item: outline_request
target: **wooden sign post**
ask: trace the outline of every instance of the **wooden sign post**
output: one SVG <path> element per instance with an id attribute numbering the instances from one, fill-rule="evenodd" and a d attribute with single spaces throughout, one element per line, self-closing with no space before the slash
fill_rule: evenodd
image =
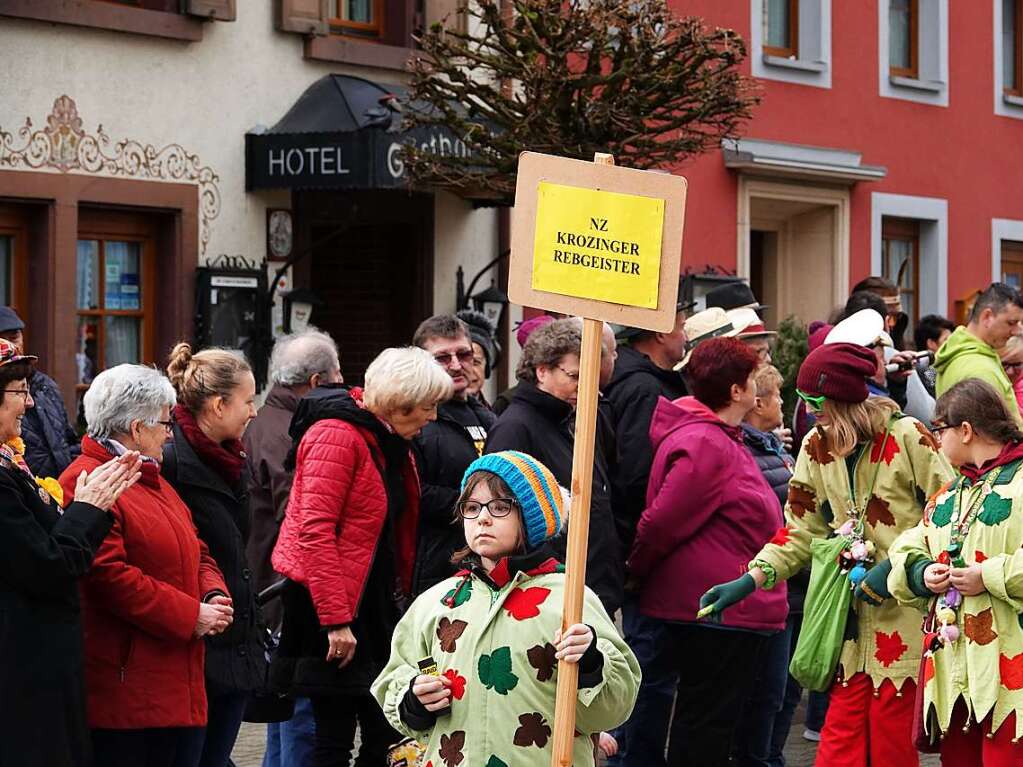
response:
<path id="1" fill-rule="evenodd" d="M 593 163 L 527 152 L 520 156 L 513 221 L 509 295 L 514 302 L 583 318 L 574 444 L 562 630 L 582 620 L 593 467 L 603 320 L 668 333 L 675 324 L 686 186 L 683 177 L 615 167 L 612 155 L 597 153 Z M 578 664 L 559 663 L 551 767 L 571 767 L 578 688 Z"/>

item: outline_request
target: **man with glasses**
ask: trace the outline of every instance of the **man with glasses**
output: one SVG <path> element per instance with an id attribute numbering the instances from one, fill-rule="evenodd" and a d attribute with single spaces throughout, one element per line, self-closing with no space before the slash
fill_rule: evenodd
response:
<path id="1" fill-rule="evenodd" d="M 35 406 L 26 412 L 22 424 L 22 439 L 25 445 L 25 460 L 35 475 L 41 477 L 58 477 L 81 452 L 78 436 L 69 420 L 60 388 L 54 380 L 39 370 L 35 370 L 28 381 Z M 24 354 L 24 332 L 25 324 L 12 307 L 0 306 L 0 337 L 9 341 L 18 349 L 19 354 Z"/>
<path id="2" fill-rule="evenodd" d="M 437 420 L 426 425 L 413 442 L 422 490 L 413 589 L 415 596 L 454 573 L 451 555 L 465 545 L 461 527 L 452 523 L 462 477 L 469 464 L 482 455 L 489 431 L 496 418 L 480 401 L 469 393 L 474 355 L 470 330 L 464 321 L 452 315 L 436 315 L 423 321 L 414 334 L 413 344 L 429 352 L 451 378 L 454 388 L 454 397 L 438 407 Z"/>

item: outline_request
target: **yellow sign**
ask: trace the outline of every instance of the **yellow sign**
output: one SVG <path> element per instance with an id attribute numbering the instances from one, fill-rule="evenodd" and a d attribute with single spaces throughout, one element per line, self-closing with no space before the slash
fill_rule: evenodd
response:
<path id="1" fill-rule="evenodd" d="M 651 309 L 657 309 L 665 203 L 663 199 L 574 187 L 541 181 L 538 188 L 532 279 L 533 289 L 547 292 Z"/>

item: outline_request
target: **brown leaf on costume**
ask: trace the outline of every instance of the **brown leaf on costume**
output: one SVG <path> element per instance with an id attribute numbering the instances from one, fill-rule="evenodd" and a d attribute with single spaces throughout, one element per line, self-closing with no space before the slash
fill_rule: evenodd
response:
<path id="1" fill-rule="evenodd" d="M 458 620 L 451 621 L 446 617 L 442 617 L 439 622 L 436 631 L 437 636 L 443 651 L 447 653 L 454 653 L 456 650 L 456 640 L 461 636 L 468 624 L 466 621 Z"/>
<path id="2" fill-rule="evenodd" d="M 463 731 L 455 731 L 450 736 L 445 734 L 440 736 L 440 744 L 439 755 L 447 767 L 457 767 L 464 759 L 463 751 L 465 743 L 465 737 L 466 733 Z"/>
<path id="3" fill-rule="evenodd" d="M 543 748 L 547 743 L 553 731 L 540 712 L 521 714 L 518 718 L 520 725 L 514 735 L 514 745 L 521 747 L 527 747 L 534 745 Z"/>
<path id="4" fill-rule="evenodd" d="M 930 449 L 936 453 L 939 452 L 939 446 L 934 436 L 923 424 L 918 421 L 914 422 L 915 427 L 920 434 L 919 444 Z"/>
<path id="5" fill-rule="evenodd" d="M 970 640 L 979 645 L 986 645 L 997 639 L 998 635 L 992 628 L 993 618 L 992 609 L 988 608 L 975 615 L 966 614 L 964 620 L 964 633 Z"/>
<path id="6" fill-rule="evenodd" d="M 834 457 L 829 451 L 826 444 L 819 431 L 815 430 L 806 445 L 806 449 L 811 460 L 818 464 L 825 465 L 835 461 Z"/>
<path id="7" fill-rule="evenodd" d="M 535 645 L 527 650 L 527 659 L 529 663 L 536 671 L 536 675 L 537 681 L 545 682 L 551 679 L 557 666 L 556 649 L 550 642 L 540 645 Z"/>
<path id="8" fill-rule="evenodd" d="M 813 512 L 816 510 L 815 495 L 812 489 L 792 483 L 789 486 L 787 501 L 788 507 L 792 514 L 798 518 L 802 519 L 807 512 Z"/>
<path id="9" fill-rule="evenodd" d="M 888 502 L 872 494 L 866 509 L 866 519 L 869 524 L 876 528 L 880 523 L 890 527 L 894 527 L 896 523 Z"/>

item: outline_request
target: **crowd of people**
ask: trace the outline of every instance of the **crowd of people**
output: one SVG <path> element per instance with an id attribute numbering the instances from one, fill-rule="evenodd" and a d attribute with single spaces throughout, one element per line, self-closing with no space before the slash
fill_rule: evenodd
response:
<path id="1" fill-rule="evenodd" d="M 745 282 L 728 282 L 704 296 L 705 309 L 680 299 L 670 333 L 604 324 L 583 621 L 560 630 L 582 320 L 541 314 L 520 324 L 516 384 L 489 402 L 483 391 L 503 352 L 486 317 L 472 311 L 426 318 L 404 348 L 384 349 L 365 370 L 363 387 L 344 384 L 340 352 L 330 336 L 313 328 L 277 339 L 270 363 L 270 388 L 260 408 L 252 368 L 238 351 L 175 345 L 164 370 L 125 363 L 96 374 L 83 398 L 84 435 L 77 437 L 57 386 L 24 351 L 24 324 L 10 308 L 0 307 L 0 652 L 0 687 L 15 704 L 0 722 L 0 765 L 226 767 L 243 721 L 267 722 L 265 767 L 427 765 L 503 767 L 550 763 L 558 661 L 580 667 L 573 764 L 783 766 L 785 743 L 805 688 L 810 691 L 804 737 L 817 741 L 820 767 L 919 764 L 919 751 L 940 751 L 945 766 L 1023 764 L 1023 488 L 1023 295 L 1000 282 L 979 293 L 964 327 L 932 314 L 918 319 L 910 341 L 897 287 L 875 276 L 856 285 L 845 306 L 809 326 L 806 356 L 791 382 L 771 363 L 775 332 L 767 329 L 759 302 Z M 782 391 L 794 382 L 798 403 L 786 422 Z"/>

